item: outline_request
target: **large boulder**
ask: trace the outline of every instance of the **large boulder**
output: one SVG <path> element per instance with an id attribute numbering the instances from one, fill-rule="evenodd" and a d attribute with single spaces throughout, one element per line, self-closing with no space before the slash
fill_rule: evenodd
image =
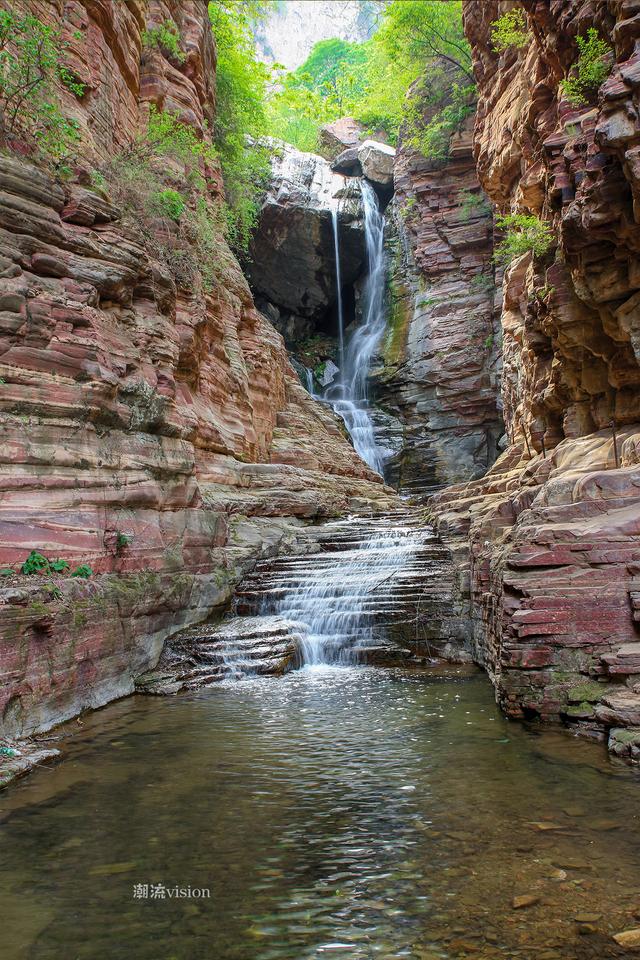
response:
<path id="1" fill-rule="evenodd" d="M 391 187 L 393 183 L 393 172 L 396 149 L 386 144 L 371 140 L 367 140 L 358 147 L 358 156 L 364 176 L 373 183 L 383 187 Z"/>
<path id="2" fill-rule="evenodd" d="M 319 136 L 320 150 L 323 156 L 332 159 L 346 149 L 358 146 L 362 140 L 364 129 L 363 125 L 351 117 L 343 117 L 321 127 Z"/>
<path id="3" fill-rule="evenodd" d="M 337 295 L 333 225 L 333 211 L 337 211 L 339 230 L 341 280 L 343 287 L 351 285 L 363 270 L 365 255 L 360 182 L 332 171 L 329 162 L 319 156 L 301 152 L 289 145 L 273 142 L 272 147 L 272 175 L 250 251 L 251 261 L 249 268 L 250 281 L 256 297 L 277 307 L 281 317 L 289 312 L 299 318 L 321 319 L 335 303 Z"/>

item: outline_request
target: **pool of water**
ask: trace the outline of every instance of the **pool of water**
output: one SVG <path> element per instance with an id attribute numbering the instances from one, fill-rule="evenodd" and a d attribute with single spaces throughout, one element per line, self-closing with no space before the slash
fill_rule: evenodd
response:
<path id="1" fill-rule="evenodd" d="M 603 748 L 551 732 L 540 733 L 506 721 L 496 709 L 488 679 L 472 670 L 451 668 L 417 674 L 359 668 L 311 668 L 280 679 L 249 680 L 175 698 L 129 698 L 88 717 L 65 742 L 66 760 L 52 769 L 42 769 L 1 795 L 0 891 L 2 960 L 172 960 L 304 960 L 308 958 L 523 958 L 527 960 L 576 960 L 628 956 L 611 938 L 615 932 L 640 926 L 640 782 L 633 772 L 609 763 Z M 514 896 L 534 902 L 514 909 Z"/>

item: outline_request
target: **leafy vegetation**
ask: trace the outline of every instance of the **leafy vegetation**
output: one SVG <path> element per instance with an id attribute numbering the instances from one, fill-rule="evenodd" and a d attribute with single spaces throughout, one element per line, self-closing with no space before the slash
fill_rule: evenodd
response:
<path id="1" fill-rule="evenodd" d="M 50 560 L 38 551 L 32 550 L 20 568 L 20 572 L 25 575 L 44 574 L 48 575 L 54 573 L 61 574 L 69 569 L 69 563 L 61 559 Z"/>
<path id="2" fill-rule="evenodd" d="M 0 146 L 5 146 L 10 139 L 25 140 L 41 161 L 52 165 L 62 173 L 69 173 L 68 162 L 73 156 L 79 141 L 78 122 L 64 114 L 56 88 L 56 84 L 64 86 L 78 97 L 83 97 L 85 87 L 62 62 L 69 45 L 61 38 L 60 31 L 43 23 L 34 16 L 13 10 L 0 10 Z"/>
<path id="3" fill-rule="evenodd" d="M 88 579 L 93 575 L 93 571 L 89 564 L 81 564 L 72 572 L 71 576 L 84 579 Z"/>
<path id="4" fill-rule="evenodd" d="M 498 53 L 510 48 L 519 48 L 524 46 L 529 42 L 531 35 L 528 30 L 525 12 L 520 8 L 513 8 L 491 23 L 491 38 L 494 51 Z"/>
<path id="5" fill-rule="evenodd" d="M 186 58 L 184 53 L 180 46 L 180 38 L 178 29 L 174 21 L 170 19 L 164 21 L 159 27 L 155 27 L 144 31 L 142 37 L 143 46 L 148 47 L 156 47 L 180 64 L 184 63 Z"/>
<path id="6" fill-rule="evenodd" d="M 494 256 L 496 261 L 507 264 L 517 257 L 529 252 L 536 256 L 542 256 L 548 251 L 554 242 L 554 237 L 549 223 L 533 215 L 513 214 L 496 218 L 496 228 L 505 231 L 504 239 L 496 246 Z"/>
<path id="7" fill-rule="evenodd" d="M 610 72 L 610 66 L 607 60 L 612 49 L 607 42 L 600 37 L 596 29 L 592 27 L 587 32 L 587 36 L 577 36 L 576 41 L 579 52 L 578 60 L 571 70 L 572 75 L 560 82 L 564 94 L 571 104 L 575 106 L 580 106 L 588 103 Z"/>
<path id="8" fill-rule="evenodd" d="M 48 571 L 49 563 L 45 556 L 33 549 L 21 567 L 21 571 L 23 574 L 30 575 L 39 573 L 44 571 Z"/>
<path id="9" fill-rule="evenodd" d="M 186 202 L 182 194 L 172 189 L 165 189 L 152 194 L 151 197 L 151 202 L 157 206 L 159 212 L 167 216 L 178 223 L 186 207 Z"/>
<path id="10" fill-rule="evenodd" d="M 270 69 L 257 60 L 251 26 L 268 10 L 268 4 L 262 0 L 218 0 L 209 4 L 209 16 L 217 48 L 216 89 L 216 115 L 213 133 L 221 164 L 228 207 L 227 232 L 232 246 L 239 251 L 247 250 L 252 228 L 259 212 L 262 194 L 270 172 L 269 156 L 265 148 L 254 141 L 267 132 L 265 105 L 267 86 L 270 79 Z"/>
<path id="11" fill-rule="evenodd" d="M 450 137 L 472 110 L 475 96 L 470 49 L 462 29 L 461 3 L 435 0 L 395 0 L 385 7 L 380 28 L 371 40 L 360 45 L 339 40 L 322 41 L 314 47 L 306 62 L 295 71 L 280 77 L 280 84 L 267 100 L 268 131 L 304 150 L 317 150 L 319 126 L 348 114 L 360 121 L 369 133 L 385 137 L 394 144 L 403 124 L 406 139 L 429 158 L 440 161 L 447 156 Z"/>

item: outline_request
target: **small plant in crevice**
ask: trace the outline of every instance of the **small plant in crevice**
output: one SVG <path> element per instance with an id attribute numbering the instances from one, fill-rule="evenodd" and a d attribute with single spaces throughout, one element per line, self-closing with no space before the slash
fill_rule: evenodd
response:
<path id="1" fill-rule="evenodd" d="M 611 68 L 609 60 L 612 48 L 605 40 L 601 38 L 596 29 L 592 27 L 587 30 L 586 36 L 577 36 L 576 41 L 579 53 L 576 63 L 571 67 L 570 76 L 560 82 L 560 86 L 567 100 L 574 106 L 583 106 L 593 99 L 598 89 L 610 73 Z"/>
<path id="2" fill-rule="evenodd" d="M 483 216 L 491 213 L 491 208 L 486 198 L 482 192 L 475 192 L 469 189 L 460 190 L 458 197 L 460 204 L 460 212 L 463 218 L 468 220 L 475 216 Z"/>
<path id="3" fill-rule="evenodd" d="M 81 564 L 72 572 L 71 576 L 77 578 L 88 579 L 93 575 L 93 571 L 89 564 Z"/>
<path id="4" fill-rule="evenodd" d="M 478 292 L 487 292 L 494 289 L 495 285 L 493 277 L 482 272 L 475 275 L 470 281 L 469 286 L 471 290 Z"/>
<path id="5" fill-rule="evenodd" d="M 495 335 L 491 334 L 485 339 L 484 344 L 486 350 L 491 350 L 494 344 L 495 340 L 494 336 Z"/>
<path id="6" fill-rule="evenodd" d="M 505 235 L 501 242 L 496 246 L 494 253 L 494 260 L 499 263 L 508 264 L 514 259 L 530 251 L 535 256 L 543 256 L 555 242 L 550 223 L 542 220 L 534 215 L 518 214 L 513 214 L 504 216 L 496 217 L 495 225 L 498 230 L 505 231 Z"/>
<path id="7" fill-rule="evenodd" d="M 491 23 L 491 38 L 493 50 L 498 53 L 510 48 L 521 48 L 527 45 L 531 39 L 531 35 L 527 27 L 527 22 L 524 10 L 520 8 L 513 8 Z"/>
<path id="8" fill-rule="evenodd" d="M 128 534 L 118 531 L 116 537 L 116 551 L 119 553 L 125 550 L 134 541 L 134 535 Z"/>
<path id="9" fill-rule="evenodd" d="M 0 568 L 0 577 L 7 577 L 15 575 L 15 569 L 8 567 Z"/>
<path id="10" fill-rule="evenodd" d="M 177 27 L 175 23 L 172 19 L 167 19 L 160 26 L 150 28 L 144 31 L 142 35 L 142 39 L 143 47 L 149 48 L 154 47 L 160 49 L 165 55 L 181 64 L 185 62 L 186 58 L 185 54 L 180 45 L 180 35 Z"/>

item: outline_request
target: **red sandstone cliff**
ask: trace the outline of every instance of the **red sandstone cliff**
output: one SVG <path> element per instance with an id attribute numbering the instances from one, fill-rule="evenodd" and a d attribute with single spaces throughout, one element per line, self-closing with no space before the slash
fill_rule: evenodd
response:
<path id="1" fill-rule="evenodd" d="M 640 755 L 640 649 L 638 576 L 640 572 L 640 297 L 638 199 L 640 192 L 640 122 L 638 118 L 640 4 L 635 0 L 529 0 L 523 3 L 531 42 L 497 55 L 491 43 L 491 22 L 515 4 L 464 0 L 465 28 L 473 49 L 479 97 L 474 143 L 480 182 L 501 213 L 530 213 L 550 222 L 556 243 L 545 257 L 522 256 L 511 264 L 504 278 L 502 387 L 506 428 L 512 444 L 485 479 L 444 492 L 434 502 L 442 532 L 451 537 L 465 564 L 470 541 L 470 578 L 477 653 L 493 677 L 500 702 L 512 716 L 562 717 L 590 735 L 607 731 L 612 751 Z M 591 102 L 577 110 L 564 98 L 559 84 L 577 58 L 576 36 L 593 26 L 611 44 L 614 63 L 610 74 Z"/>
<path id="2" fill-rule="evenodd" d="M 397 416 L 403 427 L 403 445 L 395 466 L 400 487 L 406 490 L 427 491 L 449 483 L 480 477 L 495 460 L 502 426 L 497 406 L 500 378 L 498 360 L 499 325 L 497 321 L 495 280 L 492 261 L 493 239 L 492 211 L 478 183 L 472 152 L 471 124 L 469 120 L 452 142 L 447 162 L 428 161 L 401 140 L 394 166 L 395 195 L 393 200 L 390 235 L 390 314 L 377 390 L 382 405 Z"/>
<path id="3" fill-rule="evenodd" d="M 149 104 L 176 115 L 204 137 L 215 111 L 215 49 L 204 0 L 42 0 L 24 0 L 22 8 L 64 29 L 70 66 L 87 88 L 82 98 L 61 90 L 65 108 L 81 125 L 83 158 L 69 181 L 61 182 L 16 153 L 0 155 L 0 431 L 0 565 L 18 565 L 32 549 L 92 566 L 98 575 L 86 582 L 62 578 L 21 578 L 0 590 L 0 714 L 5 732 L 30 732 L 131 691 L 134 676 L 155 663 L 167 636 L 224 603 L 245 566 L 294 534 L 282 519 L 329 515 L 388 497 L 347 443 L 332 417 L 309 398 L 290 367 L 281 338 L 256 310 L 239 266 L 220 237 L 215 285 L 206 294 L 198 281 L 181 285 L 155 256 L 144 232 L 125 219 L 110 194 L 88 188 L 88 172 L 130 145 L 147 121 Z M 170 18 L 177 24 L 186 61 L 177 65 L 156 48 L 143 49 L 142 32 Z M 212 203 L 222 188 L 218 170 L 205 170 Z M 118 547 L 119 532 L 133 538 L 129 546 Z"/>

